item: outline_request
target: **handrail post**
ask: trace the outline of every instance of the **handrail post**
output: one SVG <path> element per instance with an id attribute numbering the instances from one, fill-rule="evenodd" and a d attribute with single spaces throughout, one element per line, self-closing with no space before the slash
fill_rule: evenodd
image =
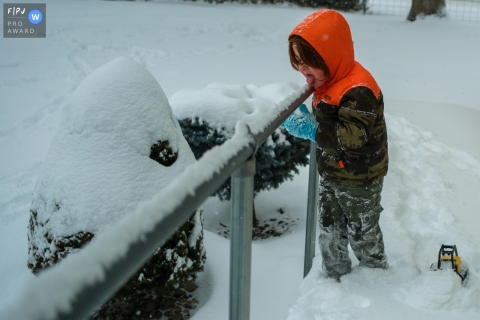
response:
<path id="1" fill-rule="evenodd" d="M 230 320 L 249 320 L 250 316 L 250 302 L 251 268 L 252 235 L 253 209 L 254 184 L 255 164 L 255 157 L 253 156 L 236 170 L 232 176 L 231 185 L 231 207 L 232 211 L 231 220 L 231 230 L 230 241 L 231 245 L 230 258 Z"/>
<path id="2" fill-rule="evenodd" d="M 309 176 L 307 211 L 306 226 L 305 245 L 304 268 L 304 277 L 306 277 L 310 271 L 312 266 L 313 258 L 315 254 L 316 231 L 317 201 L 318 188 L 319 176 L 317 170 L 316 153 L 317 143 L 312 141 L 310 145 L 310 153 Z"/>

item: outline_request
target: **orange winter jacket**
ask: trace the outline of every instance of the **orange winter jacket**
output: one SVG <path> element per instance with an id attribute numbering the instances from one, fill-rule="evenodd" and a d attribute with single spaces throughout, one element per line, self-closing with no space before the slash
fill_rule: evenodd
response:
<path id="1" fill-rule="evenodd" d="M 315 88 L 313 103 L 313 112 L 319 124 L 316 135 L 316 140 L 319 147 L 317 151 L 317 160 L 320 174 L 327 179 L 343 185 L 368 185 L 383 178 L 388 170 L 387 133 L 383 110 L 384 106 L 381 90 L 372 75 L 354 59 L 354 50 L 352 38 L 348 23 L 342 15 L 334 10 L 322 9 L 312 14 L 294 28 L 290 35 L 296 35 L 301 37 L 305 40 L 317 51 L 327 64 L 331 77 L 319 88 Z"/>

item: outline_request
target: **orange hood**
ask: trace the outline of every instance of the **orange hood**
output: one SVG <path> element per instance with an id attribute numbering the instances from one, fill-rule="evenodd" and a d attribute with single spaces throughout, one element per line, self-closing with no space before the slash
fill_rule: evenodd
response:
<path id="1" fill-rule="evenodd" d="M 358 85 L 364 85 L 373 90 L 377 98 L 380 90 L 373 77 L 354 59 L 354 47 L 349 25 L 343 16 L 336 11 L 328 9 L 323 9 L 317 11 L 310 15 L 294 28 L 289 37 L 296 34 L 305 40 L 319 53 L 326 63 L 329 69 L 331 79 L 315 90 L 315 100 L 332 100 L 326 102 L 338 105 L 342 95 L 349 89 Z"/>

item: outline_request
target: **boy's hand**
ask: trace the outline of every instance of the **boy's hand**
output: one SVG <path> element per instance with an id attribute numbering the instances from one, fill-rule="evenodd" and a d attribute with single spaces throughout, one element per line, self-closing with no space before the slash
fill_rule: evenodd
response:
<path id="1" fill-rule="evenodd" d="M 301 104 L 298 110 L 302 113 L 300 115 L 293 113 L 282 123 L 281 127 L 285 128 L 290 134 L 294 136 L 299 138 L 308 139 L 312 141 L 316 141 L 315 138 L 318 124 L 313 116 L 309 112 L 305 104 Z"/>

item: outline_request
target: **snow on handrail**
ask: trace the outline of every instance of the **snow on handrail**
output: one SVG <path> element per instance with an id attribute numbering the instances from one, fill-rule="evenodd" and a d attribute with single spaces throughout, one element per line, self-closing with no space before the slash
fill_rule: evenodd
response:
<path id="1" fill-rule="evenodd" d="M 71 255 L 56 265 L 42 272 L 38 277 L 27 283 L 17 298 L 13 302 L 0 312 L 0 319 L 9 320 L 26 319 L 35 320 L 58 319 L 85 319 L 109 299 L 184 222 L 235 170 L 254 154 L 256 150 L 265 140 L 313 91 L 308 86 L 304 86 L 281 103 L 273 111 L 248 125 L 241 122 L 237 123 L 235 135 L 220 146 L 216 147 L 205 153 L 203 157 L 185 169 L 185 171 L 166 188 L 158 192 L 151 200 L 141 203 L 133 214 L 126 216 L 116 224 L 101 234 L 82 250 Z"/>

